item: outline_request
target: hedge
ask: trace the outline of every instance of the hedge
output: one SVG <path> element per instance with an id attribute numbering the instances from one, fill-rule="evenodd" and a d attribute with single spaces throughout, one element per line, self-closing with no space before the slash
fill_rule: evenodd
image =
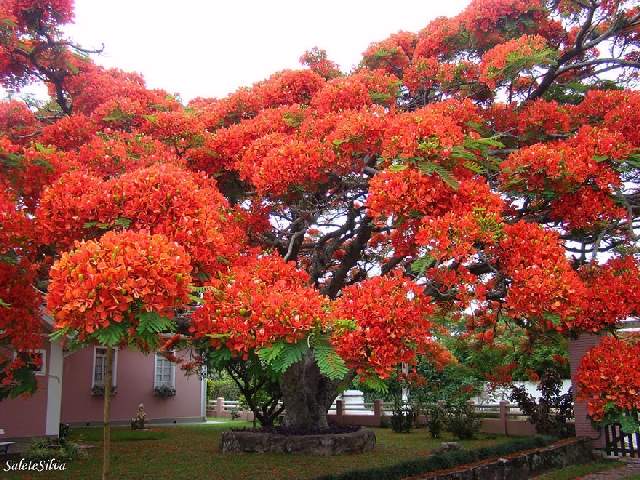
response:
<path id="1" fill-rule="evenodd" d="M 221 379 L 207 379 L 207 398 L 210 400 L 214 400 L 218 397 L 223 397 L 227 400 L 239 400 L 241 395 L 241 394 L 237 386 L 231 378 L 223 378 Z"/>
<path id="2" fill-rule="evenodd" d="M 555 442 L 558 438 L 547 436 L 534 436 L 515 440 L 493 446 L 470 450 L 458 450 L 432 455 L 427 457 L 400 463 L 394 465 L 327 475 L 319 477 L 313 480 L 398 480 L 415 475 L 425 474 L 458 466 L 473 463 L 490 458 L 503 456 L 520 451 L 543 447 Z"/>

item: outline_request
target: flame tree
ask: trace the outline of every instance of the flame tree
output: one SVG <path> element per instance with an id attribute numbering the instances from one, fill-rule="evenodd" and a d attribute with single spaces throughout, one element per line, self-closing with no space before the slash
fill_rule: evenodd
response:
<path id="1" fill-rule="evenodd" d="M 636 89 L 640 64 L 640 11 L 635 2 L 603 0 L 474 0 L 456 17 L 435 19 L 417 33 L 399 32 L 368 46 L 358 67 L 345 74 L 318 48 L 302 55 L 306 69 L 282 71 L 220 99 L 196 98 L 185 106 L 164 91 L 148 89 L 140 75 L 96 66 L 83 49 L 64 37 L 60 27 L 74 18 L 70 0 L 1 1 L 0 79 L 13 90 L 38 79 L 48 84 L 52 101 L 35 109 L 13 100 L 0 108 L 2 178 L 10 194 L 2 208 L 36 233 L 26 245 L 11 243 L 21 222 L 9 222 L 0 247 L 23 265 L 24 281 L 2 295 L 16 299 L 9 308 L 33 312 L 34 299 L 14 293 L 47 279 L 49 264 L 77 241 L 97 241 L 107 231 L 149 232 L 180 244 L 188 254 L 200 303 L 182 330 L 202 355 L 201 362 L 257 358 L 278 377 L 286 409 L 285 423 L 292 428 L 317 431 L 326 428 L 326 411 L 340 389 L 355 377 L 375 387 L 402 362 L 410 364 L 423 355 L 445 363 L 450 357 L 433 339 L 453 325 L 473 349 L 501 349 L 501 339 L 517 332 L 523 352 L 553 336 L 605 330 L 638 311 L 637 241 L 640 95 Z M 15 346 L 35 327 L 32 315 L 19 315 L 2 341 Z"/>

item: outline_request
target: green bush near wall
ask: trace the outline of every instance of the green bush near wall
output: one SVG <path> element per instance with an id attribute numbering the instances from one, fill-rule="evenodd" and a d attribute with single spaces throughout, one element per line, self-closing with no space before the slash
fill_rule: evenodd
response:
<path id="1" fill-rule="evenodd" d="M 240 392 L 237 386 L 231 378 L 210 379 L 210 377 L 207 381 L 207 398 L 210 400 L 214 400 L 219 397 L 223 397 L 227 400 L 231 400 L 235 401 L 240 400 Z"/>

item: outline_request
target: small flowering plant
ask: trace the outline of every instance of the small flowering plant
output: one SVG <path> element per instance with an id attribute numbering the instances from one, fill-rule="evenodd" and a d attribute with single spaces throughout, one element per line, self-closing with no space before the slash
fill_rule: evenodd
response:
<path id="1" fill-rule="evenodd" d="M 154 395 L 159 397 L 164 398 L 172 397 L 176 395 L 176 391 L 175 387 L 168 385 L 160 385 L 154 387 Z"/>
<path id="2" fill-rule="evenodd" d="M 104 397 L 105 392 L 105 388 L 104 385 L 94 385 L 91 389 L 91 394 L 94 396 L 100 397 Z M 117 392 L 117 386 L 112 386 L 111 390 L 111 394 L 112 396 L 116 394 Z"/>

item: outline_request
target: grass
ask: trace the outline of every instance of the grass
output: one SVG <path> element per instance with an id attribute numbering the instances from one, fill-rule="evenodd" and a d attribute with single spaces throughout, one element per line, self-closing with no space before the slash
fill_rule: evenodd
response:
<path id="1" fill-rule="evenodd" d="M 157 480 L 191 480 L 195 478 L 217 480 L 246 480 L 260 478 L 267 478 L 275 480 L 307 480 L 326 474 L 393 464 L 425 456 L 442 442 L 454 440 L 446 434 L 441 439 L 433 440 L 424 428 L 408 434 L 397 434 L 388 429 L 376 429 L 377 443 L 375 450 L 364 454 L 326 457 L 278 454 L 223 454 L 218 450 L 221 432 L 230 428 L 246 426 L 247 423 L 237 421 L 219 424 L 155 427 L 149 432 L 132 432 L 125 428 L 114 428 L 112 447 L 112 478 L 122 480 L 152 479 Z M 73 429 L 71 440 L 97 445 L 88 451 L 90 457 L 69 463 L 65 472 L 49 472 L 45 473 L 47 480 L 57 480 L 98 478 L 101 466 L 101 428 L 90 427 Z M 476 440 L 460 442 L 467 448 L 476 448 L 509 441 L 509 437 L 481 436 Z M 0 468 L 0 478 L 34 479 L 45 478 L 40 474 L 12 474 L 3 478 Z M 142 434 L 156 434 L 150 437 L 141 438 Z"/>
<path id="2" fill-rule="evenodd" d="M 536 478 L 536 480 L 569 480 L 578 479 L 587 474 L 602 472 L 615 468 L 619 468 L 623 466 L 620 462 L 613 460 L 601 460 L 596 462 L 580 465 L 574 465 L 561 469 L 551 471 Z"/>
<path id="3" fill-rule="evenodd" d="M 118 429 L 112 429 L 111 436 L 111 441 L 114 442 L 137 441 L 158 440 L 168 437 L 168 431 L 158 431 L 155 429 L 133 431 L 129 429 L 116 428 Z M 81 428 L 83 429 L 78 429 L 76 434 L 72 436 L 73 441 L 83 444 L 86 443 L 90 443 L 101 442 L 103 437 L 103 432 L 102 428 Z"/>

